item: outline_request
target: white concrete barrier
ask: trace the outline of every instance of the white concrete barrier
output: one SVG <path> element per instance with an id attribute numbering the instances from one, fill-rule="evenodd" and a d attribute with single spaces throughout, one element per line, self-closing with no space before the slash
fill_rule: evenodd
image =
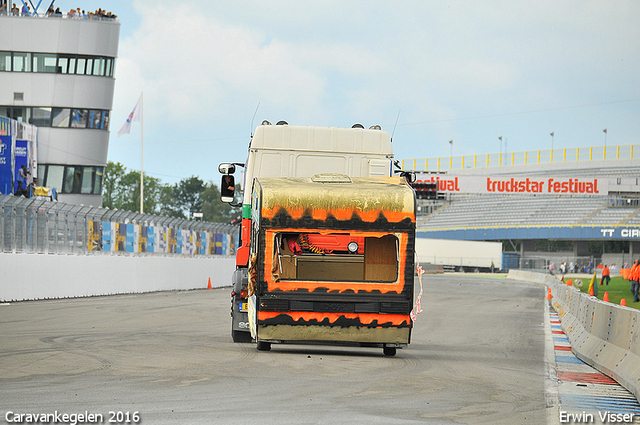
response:
<path id="1" fill-rule="evenodd" d="M 235 269 L 235 256 L 226 256 L 197 258 L 160 256 L 63 255 L 29 254 L 0 254 L 0 302 L 16 301 L 147 292 L 207 288 L 209 277 L 213 287 L 231 286 L 232 273 Z"/>
<path id="2" fill-rule="evenodd" d="M 568 286 L 553 276 L 537 273 L 511 270 L 507 278 L 542 283 L 551 288 L 552 299 L 551 303 L 561 319 L 561 325 L 571 344 L 572 352 L 581 360 L 615 380 L 630 391 L 640 400 L 640 311 L 635 309 L 605 302 L 582 292 L 573 286 Z"/>

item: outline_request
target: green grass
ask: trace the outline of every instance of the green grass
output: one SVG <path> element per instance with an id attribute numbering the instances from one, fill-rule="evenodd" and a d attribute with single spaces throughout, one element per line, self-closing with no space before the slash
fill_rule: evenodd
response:
<path id="1" fill-rule="evenodd" d="M 611 278 L 609 285 L 600 285 L 600 280 L 597 276 L 594 286 L 597 284 L 597 292 L 598 290 L 597 298 L 601 300 L 603 299 L 605 292 L 608 292 L 609 302 L 618 305 L 623 297 L 626 301 L 626 305 L 631 308 L 640 309 L 640 302 L 636 303 L 633 302 L 633 296 L 631 293 L 631 283 L 627 280 L 619 276 Z M 588 293 L 589 289 L 590 278 L 581 278 L 582 284 L 581 286 L 576 286 L 583 292 Z M 578 279 L 574 279 L 575 282 Z"/>

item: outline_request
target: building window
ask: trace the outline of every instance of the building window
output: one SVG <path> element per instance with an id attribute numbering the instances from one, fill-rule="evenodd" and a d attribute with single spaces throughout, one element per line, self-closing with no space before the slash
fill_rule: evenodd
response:
<path id="1" fill-rule="evenodd" d="M 88 126 L 86 127 L 94 129 L 99 129 L 101 125 L 102 119 L 102 111 L 96 110 L 91 110 L 89 113 Z"/>
<path id="2" fill-rule="evenodd" d="M 57 127 L 68 128 L 70 119 L 70 109 L 66 108 L 53 108 L 52 113 L 52 127 Z"/>
<path id="3" fill-rule="evenodd" d="M 33 107 L 33 113 L 32 124 L 39 127 L 51 127 L 52 112 L 52 108 L 45 108 Z"/>
<path id="4" fill-rule="evenodd" d="M 12 67 L 11 62 L 11 52 L 4 51 L 0 51 L 0 71 L 11 71 Z"/>
<path id="5" fill-rule="evenodd" d="M 46 165 L 47 170 L 42 179 L 42 185 L 46 187 L 56 188 L 56 190 L 60 191 L 62 187 L 62 184 L 64 172 L 64 166 L 60 165 Z"/>
<path id="6" fill-rule="evenodd" d="M 58 60 L 58 65 L 57 69 L 58 73 L 67 74 L 69 69 L 69 58 L 67 57 L 59 57 Z"/>
<path id="7" fill-rule="evenodd" d="M 89 166 L 67 165 L 39 164 L 38 170 L 39 184 L 46 187 L 56 188 L 59 193 L 69 194 L 73 193 L 78 194 L 101 194 L 104 170 L 104 167 Z"/>
<path id="8" fill-rule="evenodd" d="M 104 76 L 105 74 L 105 59 L 103 58 L 95 58 L 94 61 L 94 70 L 93 75 L 98 76 Z"/>
<path id="9" fill-rule="evenodd" d="M 22 52 L 0 51 L 0 71 L 51 73 L 100 76 L 113 77 L 114 58 L 99 56 L 42 53 Z"/>
<path id="10" fill-rule="evenodd" d="M 95 170 L 95 174 L 93 188 L 93 194 L 101 194 L 102 186 L 104 171 L 103 167 L 96 167 Z"/>
<path id="11" fill-rule="evenodd" d="M 40 53 L 33 53 L 33 68 L 34 72 L 53 73 L 57 72 L 56 65 L 57 59 L 56 54 Z M 15 59 L 15 52 L 14 57 Z"/>
<path id="12" fill-rule="evenodd" d="M 107 110 L 103 111 L 101 124 L 100 129 L 108 130 L 109 128 L 109 111 L 105 111 Z"/>
<path id="13" fill-rule="evenodd" d="M 25 107 L 20 107 L 0 106 L 0 116 L 5 116 L 12 119 L 25 123 L 30 123 L 31 115 L 31 108 Z"/>
<path id="14" fill-rule="evenodd" d="M 85 73 L 86 63 L 86 58 L 80 57 L 78 59 L 77 71 L 75 72 L 79 75 L 83 75 Z"/>
<path id="15" fill-rule="evenodd" d="M 108 130 L 109 120 L 109 111 L 101 110 L 94 110 L 75 108 L 26 107 L 0 106 L 0 116 L 5 116 L 23 122 L 32 124 L 41 127 L 73 128 Z"/>
<path id="16" fill-rule="evenodd" d="M 32 68 L 31 69 L 32 61 L 32 54 L 25 52 L 13 52 L 13 66 L 12 68 L 14 72 L 31 72 Z"/>
<path id="17" fill-rule="evenodd" d="M 88 111 L 85 109 L 72 109 L 71 122 L 71 128 L 87 128 L 87 121 Z"/>
<path id="18" fill-rule="evenodd" d="M 91 194 L 93 190 L 93 180 L 95 176 L 95 167 L 83 167 L 82 174 L 81 193 L 86 194 Z"/>

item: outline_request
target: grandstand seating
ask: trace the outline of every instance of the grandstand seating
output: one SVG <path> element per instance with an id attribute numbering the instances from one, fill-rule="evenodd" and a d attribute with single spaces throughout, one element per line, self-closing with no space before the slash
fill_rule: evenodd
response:
<path id="1" fill-rule="evenodd" d="M 431 214 L 418 217 L 417 230 L 438 230 L 467 228 L 533 226 L 577 226 L 581 225 L 594 226 L 602 225 L 606 226 L 640 224 L 640 208 L 627 208 L 611 207 L 608 196 L 578 196 L 572 197 L 548 195 L 533 196 L 510 194 L 483 194 L 479 195 L 460 195 L 454 196 Z"/>

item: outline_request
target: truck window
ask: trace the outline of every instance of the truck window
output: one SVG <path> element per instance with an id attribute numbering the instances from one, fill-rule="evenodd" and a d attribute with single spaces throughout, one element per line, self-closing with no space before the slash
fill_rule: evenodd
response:
<path id="1" fill-rule="evenodd" d="M 396 281 L 398 276 L 399 250 L 398 238 L 392 234 L 388 234 L 381 237 L 373 236 L 353 236 L 348 233 L 333 233 L 329 234 L 311 233 L 283 233 L 275 234 L 274 248 L 275 247 L 272 275 L 275 281 L 284 280 L 317 281 L 374 282 L 387 283 Z"/>

